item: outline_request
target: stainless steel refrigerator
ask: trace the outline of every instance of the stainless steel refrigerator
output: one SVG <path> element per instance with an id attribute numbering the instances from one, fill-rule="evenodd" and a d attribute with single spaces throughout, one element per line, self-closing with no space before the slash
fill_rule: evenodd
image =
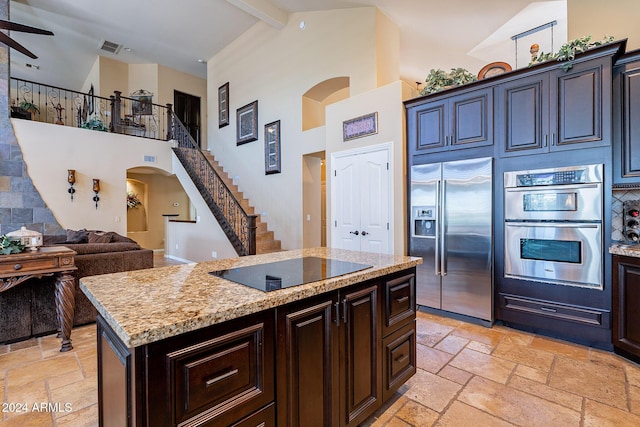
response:
<path id="1" fill-rule="evenodd" d="M 410 231 L 409 254 L 423 258 L 423 264 L 417 267 L 417 304 L 477 318 L 489 323 L 493 323 L 493 253 L 492 249 L 493 221 L 493 165 L 492 158 L 475 159 L 411 166 L 410 208 Z"/>

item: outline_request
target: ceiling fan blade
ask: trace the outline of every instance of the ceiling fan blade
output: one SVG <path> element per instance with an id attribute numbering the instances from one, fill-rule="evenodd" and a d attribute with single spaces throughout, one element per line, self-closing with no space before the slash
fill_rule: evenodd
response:
<path id="1" fill-rule="evenodd" d="M 33 27 L 4 20 L 0 20 L 0 29 L 4 29 L 9 30 L 29 33 L 45 35 L 54 35 L 53 32 Z"/>
<path id="2" fill-rule="evenodd" d="M 37 59 L 37 56 L 32 53 L 27 49 L 23 46 L 5 34 L 0 32 L 0 43 L 3 43 L 12 48 L 16 50 L 33 59 Z"/>

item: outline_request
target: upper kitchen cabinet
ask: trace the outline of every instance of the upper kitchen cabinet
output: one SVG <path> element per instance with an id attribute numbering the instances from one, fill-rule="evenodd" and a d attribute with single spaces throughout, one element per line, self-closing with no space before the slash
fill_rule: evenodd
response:
<path id="1" fill-rule="evenodd" d="M 493 89 L 484 86 L 473 90 L 469 90 L 462 93 L 458 92 L 443 96 L 430 96 L 417 99 L 413 102 L 405 104 L 407 109 L 407 122 L 409 149 L 412 154 L 421 154 L 493 145 Z"/>
<path id="2" fill-rule="evenodd" d="M 499 144 L 501 156 L 517 156 L 583 148 L 607 146 L 611 144 L 611 71 L 612 63 L 611 54 L 619 50 L 614 47 L 611 53 L 603 56 L 602 49 L 595 49 L 576 60 L 571 69 L 565 72 L 557 62 L 537 67 L 524 75 L 510 79 L 497 86 L 496 103 L 497 129 L 496 140 Z M 595 53 L 601 53 L 594 58 Z"/>
<path id="3" fill-rule="evenodd" d="M 636 50 L 619 59 L 614 69 L 613 86 L 614 108 L 613 112 L 614 120 L 614 142 L 613 146 L 614 170 L 614 184 L 640 184 L 640 50 Z"/>

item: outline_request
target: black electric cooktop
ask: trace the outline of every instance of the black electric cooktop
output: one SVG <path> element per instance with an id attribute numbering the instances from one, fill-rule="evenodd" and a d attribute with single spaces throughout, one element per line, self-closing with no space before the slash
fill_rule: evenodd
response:
<path id="1" fill-rule="evenodd" d="M 373 267 L 368 265 L 339 260 L 314 257 L 299 258 L 248 266 L 239 267 L 230 269 L 210 272 L 210 274 L 257 289 L 268 292 L 326 279 L 351 273 Z"/>

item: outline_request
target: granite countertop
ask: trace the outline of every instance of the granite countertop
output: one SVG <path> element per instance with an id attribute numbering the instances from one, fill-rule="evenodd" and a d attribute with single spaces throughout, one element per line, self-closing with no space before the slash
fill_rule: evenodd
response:
<path id="1" fill-rule="evenodd" d="M 312 248 L 166 267 L 86 277 L 80 279 L 80 288 L 127 347 L 132 348 L 288 303 L 409 268 L 422 263 L 422 258 L 386 255 L 325 248 Z M 336 259 L 371 265 L 372 268 L 337 277 L 270 292 L 264 292 L 211 275 L 209 272 L 256 264 L 266 263 L 308 256 Z"/>
<path id="2" fill-rule="evenodd" d="M 640 244 L 633 244 L 617 243 L 613 243 L 609 248 L 609 253 L 617 255 L 627 256 L 632 257 L 636 257 L 640 258 Z"/>

